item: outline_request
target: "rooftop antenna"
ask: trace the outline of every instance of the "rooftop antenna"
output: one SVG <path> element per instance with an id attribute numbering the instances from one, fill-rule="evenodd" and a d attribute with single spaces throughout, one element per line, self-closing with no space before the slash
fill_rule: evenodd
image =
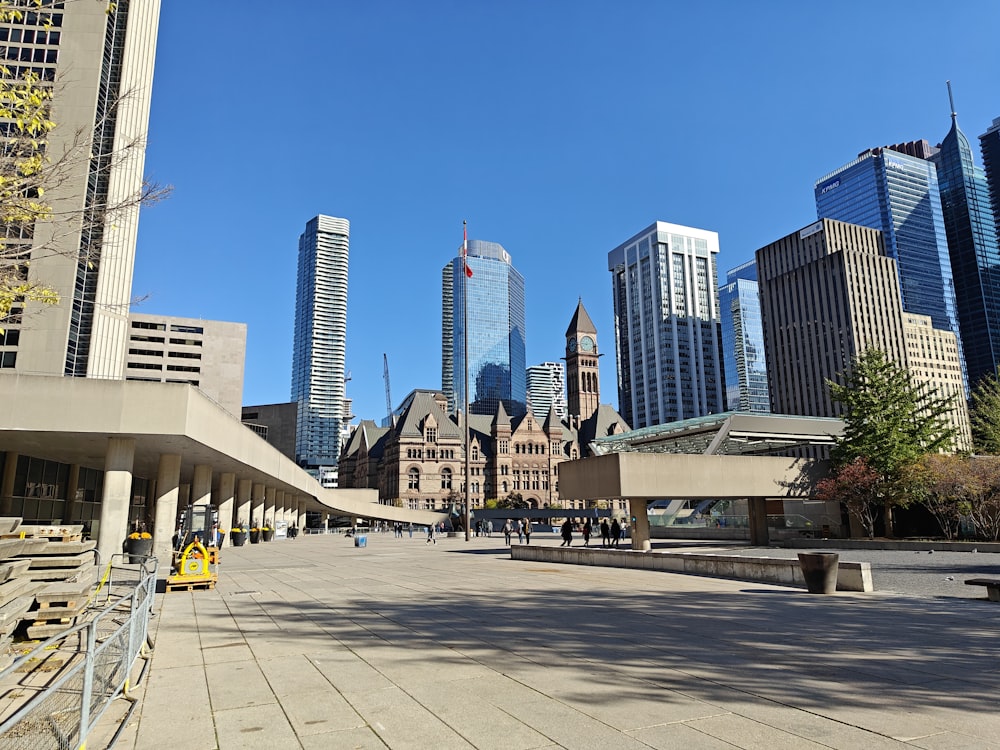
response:
<path id="1" fill-rule="evenodd" d="M 949 79 L 946 83 L 948 91 L 949 101 L 951 109 L 951 116 L 953 121 L 956 121 L 957 115 L 954 104 L 951 83 Z"/>

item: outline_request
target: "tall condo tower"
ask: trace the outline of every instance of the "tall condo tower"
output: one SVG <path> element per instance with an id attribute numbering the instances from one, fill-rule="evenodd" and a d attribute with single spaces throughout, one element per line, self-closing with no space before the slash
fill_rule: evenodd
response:
<path id="1" fill-rule="evenodd" d="M 453 258 L 442 270 L 442 388 L 451 414 L 463 409 L 465 400 L 465 357 L 464 342 L 468 341 L 469 412 L 473 414 L 494 415 L 501 401 L 508 415 L 519 416 L 526 412 L 525 308 L 524 279 L 512 265 L 510 255 L 499 243 L 468 240 L 467 263 L 473 275 L 466 277 L 461 256 Z M 466 338 L 463 317 L 468 319 L 468 334 Z M 463 316 L 466 290 L 468 294 L 468 305 Z"/>
<path id="2" fill-rule="evenodd" d="M 566 359 L 568 374 L 568 413 L 580 421 L 589 419 L 597 410 L 600 404 L 599 367 L 599 357 L 596 328 L 580 299 L 566 332 Z"/>
<path id="3" fill-rule="evenodd" d="M 962 347 L 970 386 L 974 386 L 982 377 L 995 374 L 1000 360 L 1000 251 L 985 173 L 974 162 L 970 143 L 958 126 L 956 113 L 951 111 L 952 124 L 938 151 L 929 158 L 937 167 L 944 221 L 954 280 Z"/>
<path id="4" fill-rule="evenodd" d="M 762 326 L 756 260 L 751 260 L 727 272 L 726 284 L 719 289 L 721 330 L 726 392 L 726 409 L 732 411 L 768 413 L 770 409 L 765 348 Z"/>
<path id="5" fill-rule="evenodd" d="M 995 118 L 985 133 L 979 137 L 991 205 L 994 216 L 997 235 L 1000 239 L 1000 118 Z"/>
<path id="6" fill-rule="evenodd" d="M 827 383 L 849 369 L 853 359 L 870 347 L 885 351 L 887 358 L 905 367 L 907 363 L 906 341 L 896 262 L 886 255 L 881 231 L 828 219 L 823 219 L 756 251 L 771 406 L 775 413 L 825 417 L 841 416 L 841 406 L 832 401 Z"/>
<path id="7" fill-rule="evenodd" d="M 557 417 L 561 420 L 567 417 L 567 405 L 565 393 L 566 385 L 565 368 L 563 362 L 544 362 L 540 364 L 528 367 L 526 371 L 527 391 L 527 400 L 536 419 L 543 421 L 549 414 L 550 410 L 554 410 Z"/>
<path id="8" fill-rule="evenodd" d="M 319 473 L 320 468 L 334 466 L 338 463 L 344 407 L 348 272 L 350 223 L 345 219 L 319 215 L 308 222 L 299 242 L 292 372 L 291 400 L 298 404 L 296 449 L 296 460 L 301 466 Z"/>
<path id="9" fill-rule="evenodd" d="M 719 250 L 718 235 L 714 232 L 661 222 L 657 222 L 608 253 L 608 268 L 612 274 L 620 414 L 633 429 L 720 412 L 724 409 L 716 261 Z"/>
<path id="10" fill-rule="evenodd" d="M 900 289 L 904 311 L 930 316 L 935 328 L 952 331 L 961 342 L 954 282 L 942 209 L 937 170 L 927 159 L 891 148 L 874 148 L 864 152 L 855 160 L 818 180 L 814 185 L 818 219 L 827 218 L 882 230 L 886 255 L 897 261 Z"/>
<path id="11" fill-rule="evenodd" d="M 60 212 L 81 212 L 84 221 L 53 220 L 7 231 L 5 251 L 16 250 L 31 262 L 25 269 L 30 280 L 51 287 L 61 296 L 59 305 L 33 307 L 22 317 L 16 306 L 0 337 L 0 366 L 22 372 L 118 379 L 123 377 L 129 330 L 128 321 L 139 210 L 135 201 L 143 187 L 144 141 L 148 127 L 160 5 L 159 0 L 111 3 L 86 2 L 46 3 L 36 12 L 32 3 L 18 3 L 25 11 L 21 19 L 0 24 L 0 41 L 6 54 L 5 75 L 16 78 L 30 72 L 52 86 L 51 118 L 57 125 L 48 138 L 48 153 L 53 156 L 69 152 L 80 154 L 75 167 L 49 186 L 44 198 Z M 125 207 L 108 216 L 109 207 Z"/>

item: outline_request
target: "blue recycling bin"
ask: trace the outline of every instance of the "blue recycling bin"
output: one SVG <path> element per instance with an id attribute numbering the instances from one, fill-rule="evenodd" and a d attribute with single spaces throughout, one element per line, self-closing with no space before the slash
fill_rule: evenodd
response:
<path id="1" fill-rule="evenodd" d="M 367 537 L 364 535 L 360 535 L 355 537 L 355 547 L 367 547 Z"/>

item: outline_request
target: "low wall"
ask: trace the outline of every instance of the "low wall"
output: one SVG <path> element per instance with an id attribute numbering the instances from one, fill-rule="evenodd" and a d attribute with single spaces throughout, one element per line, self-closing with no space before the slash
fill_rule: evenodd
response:
<path id="1" fill-rule="evenodd" d="M 939 551 L 1000 553 L 1000 542 L 964 542 L 900 540 L 878 539 L 838 539 L 832 540 L 786 539 L 780 545 L 788 548 L 803 549 L 820 548 L 824 549 L 916 551 Z"/>
<path id="2" fill-rule="evenodd" d="M 805 587 L 798 559 L 790 559 L 697 553 L 577 548 L 568 548 L 534 545 L 512 545 L 510 549 L 513 560 L 652 570 Z M 869 592 L 874 591 L 870 563 L 847 562 L 840 560 L 837 586 L 838 590 Z"/>

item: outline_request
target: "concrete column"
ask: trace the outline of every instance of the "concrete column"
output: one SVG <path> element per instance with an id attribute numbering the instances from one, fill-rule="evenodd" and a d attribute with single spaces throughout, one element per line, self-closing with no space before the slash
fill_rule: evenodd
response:
<path id="1" fill-rule="evenodd" d="M 135 438 L 110 437 L 108 441 L 105 459 L 105 468 L 98 534 L 97 547 L 102 565 L 108 565 L 113 554 L 122 552 L 123 543 L 128 533 L 129 509 L 131 499 L 133 462 L 134 458 Z"/>
<path id="2" fill-rule="evenodd" d="M 220 473 L 218 493 L 218 513 L 220 530 L 225 530 L 227 535 L 224 544 L 231 546 L 231 537 L 229 533 L 233 524 L 233 516 L 235 488 L 235 474 L 228 472 Z"/>
<path id="3" fill-rule="evenodd" d="M 264 505 L 263 517 L 262 522 L 273 524 L 274 520 L 276 493 L 276 488 L 269 486 L 265 488 Z"/>
<path id="4" fill-rule="evenodd" d="M 188 482 L 183 484 L 179 485 L 178 503 L 178 508 L 182 510 L 186 508 L 191 502 L 191 486 Z"/>
<path id="5" fill-rule="evenodd" d="M 249 520 L 251 527 L 255 526 L 259 527 L 263 522 L 265 498 L 265 488 L 263 484 L 259 483 L 252 483 L 251 508 L 251 517 Z"/>
<path id="6" fill-rule="evenodd" d="M 63 523 L 67 525 L 71 524 L 78 514 L 77 504 L 78 505 L 77 495 L 79 488 L 79 482 L 80 466 L 77 464 L 70 464 L 69 469 L 66 487 L 66 495 L 63 512 Z"/>
<path id="7" fill-rule="evenodd" d="M 321 525 L 325 532 L 328 527 L 329 519 L 330 515 L 328 511 L 321 511 Z"/>
<path id="8" fill-rule="evenodd" d="M 194 467 L 194 472 L 191 487 L 191 505 L 206 505 L 211 504 L 212 484 L 212 466 L 199 464 Z"/>
<path id="9" fill-rule="evenodd" d="M 0 481 L 0 516 L 11 516 L 13 505 L 13 491 L 17 465 L 19 457 L 19 453 L 12 451 L 7 451 L 5 455 L 3 475 Z"/>
<path id="10" fill-rule="evenodd" d="M 252 480 L 248 479 L 240 479 L 237 484 L 236 493 L 236 503 L 234 517 L 234 523 L 240 523 L 249 524 L 251 512 L 251 500 Z"/>
<path id="11" fill-rule="evenodd" d="M 297 504 L 297 518 L 296 525 L 300 533 L 302 533 L 306 526 L 306 501 L 299 496 Z"/>
<path id="12" fill-rule="evenodd" d="M 752 546 L 767 546 L 769 543 L 769 535 L 767 523 L 767 505 L 766 498 L 762 497 L 752 497 L 748 499 L 748 522 L 750 534 L 750 541 Z"/>
<path id="13" fill-rule="evenodd" d="M 632 549 L 638 551 L 651 551 L 650 530 L 647 509 L 648 501 L 640 499 L 629 499 Z"/>
<path id="14" fill-rule="evenodd" d="M 275 527 L 279 521 L 284 521 L 285 504 L 286 492 L 279 490 L 275 492 L 275 500 L 274 521 Z"/>
<path id="15" fill-rule="evenodd" d="M 153 547 L 152 554 L 157 558 L 159 571 L 168 571 L 172 561 L 173 536 L 177 529 L 180 476 L 182 458 L 180 454 L 160 454 L 156 484 L 155 511 L 153 530 Z"/>

